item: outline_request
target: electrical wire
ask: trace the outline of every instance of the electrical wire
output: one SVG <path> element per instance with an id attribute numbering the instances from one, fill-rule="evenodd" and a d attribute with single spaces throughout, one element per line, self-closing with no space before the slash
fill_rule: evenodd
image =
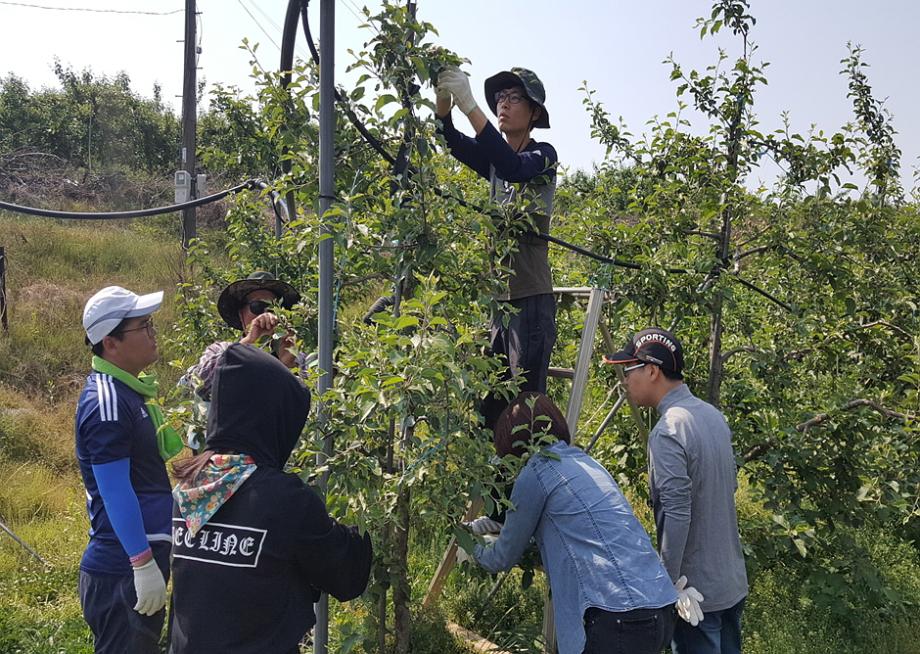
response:
<path id="1" fill-rule="evenodd" d="M 59 7 L 18 2 L 4 1 L 0 1 L 0 4 L 4 5 L 47 10 L 101 13 L 137 15 L 156 16 L 167 16 L 182 13 L 185 9 L 179 9 L 163 12 L 132 10 L 104 9 L 100 9 L 80 7 Z"/>
<path id="2" fill-rule="evenodd" d="M 261 8 L 255 0 L 249 0 L 251 6 L 260 13 L 272 28 L 278 33 L 282 33 L 283 29 L 276 23 L 266 11 Z M 295 49 L 302 59 L 306 62 L 309 58 L 308 53 L 304 52 L 302 48 L 295 43 Z"/>
<path id="3" fill-rule="evenodd" d="M 242 0 L 237 0 L 238 3 L 249 16 L 256 25 L 275 47 L 280 51 L 281 48 L 268 32 L 269 31 L 265 30 L 249 9 L 243 4 Z"/>

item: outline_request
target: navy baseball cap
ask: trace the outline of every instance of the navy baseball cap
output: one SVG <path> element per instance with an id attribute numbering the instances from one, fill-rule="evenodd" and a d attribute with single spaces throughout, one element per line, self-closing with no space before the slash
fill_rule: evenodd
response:
<path id="1" fill-rule="evenodd" d="M 682 373 L 684 365 L 682 347 L 678 339 L 669 331 L 658 328 L 649 328 L 639 332 L 632 336 L 621 350 L 613 354 L 604 355 L 604 363 L 623 365 L 646 363 L 657 365 L 664 370 L 678 374 Z"/>

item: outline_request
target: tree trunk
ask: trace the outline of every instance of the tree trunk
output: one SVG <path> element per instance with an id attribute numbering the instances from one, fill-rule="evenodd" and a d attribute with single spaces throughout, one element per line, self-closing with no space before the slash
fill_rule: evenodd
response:
<path id="1" fill-rule="evenodd" d="M 391 568 L 395 624 L 396 654 L 408 654 L 411 644 L 410 587 L 408 577 L 408 557 L 410 514 L 410 492 L 408 487 L 402 487 L 397 497 L 396 512 L 396 523 L 393 533 L 393 550 L 394 562 Z"/>
<path id="2" fill-rule="evenodd" d="M 378 654 L 386 654 L 387 616 L 387 603 L 390 571 L 388 569 L 385 562 L 381 562 L 376 566 L 375 577 L 379 585 L 379 594 L 377 598 L 377 644 Z M 381 541 L 378 545 L 380 552 L 384 553 L 388 551 L 390 536 L 390 532 L 387 528 L 382 535 Z"/>
<path id="3" fill-rule="evenodd" d="M 721 340 L 723 327 L 722 322 L 723 299 L 720 293 L 714 300 L 712 310 L 709 341 L 709 374 L 707 392 L 707 401 L 718 408 L 720 404 L 720 389 L 722 378 Z"/>

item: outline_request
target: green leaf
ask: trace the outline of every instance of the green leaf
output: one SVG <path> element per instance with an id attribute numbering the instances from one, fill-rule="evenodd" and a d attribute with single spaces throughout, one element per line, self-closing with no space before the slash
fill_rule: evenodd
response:
<path id="1" fill-rule="evenodd" d="M 384 106 L 391 103 L 398 102 L 397 98 L 391 94 L 384 94 L 379 96 L 374 106 L 375 111 L 379 111 Z"/>
<path id="2" fill-rule="evenodd" d="M 418 327 L 420 323 L 419 324 L 419 320 L 416 316 L 408 315 L 401 315 L 397 320 L 393 328 L 398 331 L 410 327 Z"/>

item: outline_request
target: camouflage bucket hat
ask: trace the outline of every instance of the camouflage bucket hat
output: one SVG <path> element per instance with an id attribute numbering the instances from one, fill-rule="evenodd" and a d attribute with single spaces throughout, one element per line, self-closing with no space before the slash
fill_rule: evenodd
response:
<path id="1" fill-rule="evenodd" d="M 492 112 L 497 115 L 497 103 L 495 99 L 495 94 L 502 90 L 518 86 L 522 87 L 529 99 L 541 107 L 542 111 L 540 116 L 534 124 L 534 128 L 550 128 L 548 112 L 545 106 L 545 90 L 543 84 L 534 72 L 528 69 L 514 66 L 510 71 L 502 71 L 488 78 L 484 84 L 486 100 Z"/>

